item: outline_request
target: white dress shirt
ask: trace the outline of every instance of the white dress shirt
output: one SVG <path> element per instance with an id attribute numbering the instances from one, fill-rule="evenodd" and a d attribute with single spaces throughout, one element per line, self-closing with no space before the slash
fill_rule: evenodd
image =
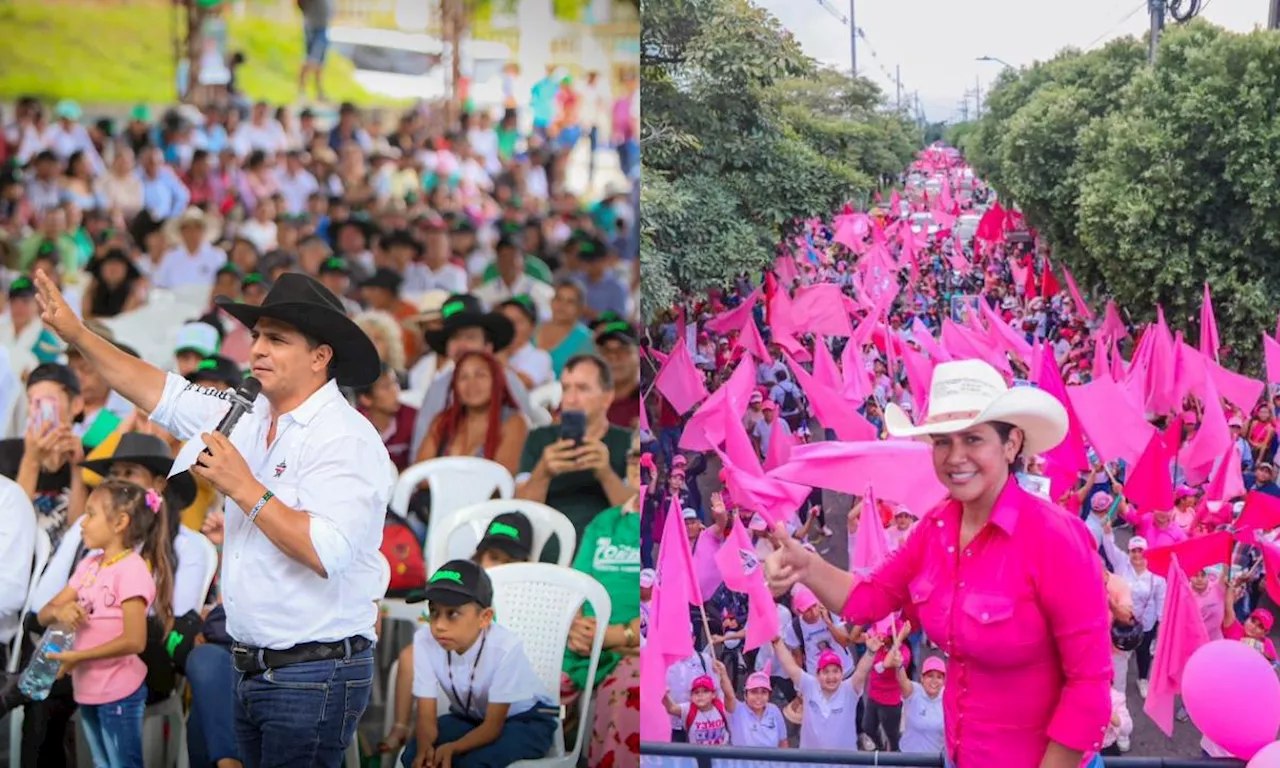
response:
<path id="1" fill-rule="evenodd" d="M 4 514 L 4 522 L 0 527 L 0 643 L 8 644 L 20 627 L 22 611 L 32 575 L 36 528 L 36 515 L 27 495 L 15 481 L 5 477 L 0 477 L 0 514 Z"/>
<path id="2" fill-rule="evenodd" d="M 513 284 L 509 285 L 499 278 L 488 281 L 474 291 L 474 295 L 481 300 L 490 311 L 495 310 L 498 305 L 519 295 L 528 295 L 533 301 L 538 313 L 539 322 L 545 322 L 551 319 L 551 302 L 556 291 L 553 287 L 526 274 L 521 274 Z"/>
<path id="3" fill-rule="evenodd" d="M 323 578 L 273 544 L 231 499 L 225 503 L 225 540 L 221 579 L 229 635 L 246 645 L 278 650 L 309 642 L 333 642 L 360 635 L 373 640 L 377 609 L 374 602 L 383 596 L 381 543 L 383 523 L 395 470 L 375 427 L 345 400 L 332 379 L 291 412 L 278 416 L 275 443 L 265 444 L 271 420 L 270 404 L 260 395 L 253 410 L 239 421 L 230 438 L 256 476 L 283 504 L 310 515 L 310 539 L 328 578 Z M 152 419 L 180 439 L 188 440 L 214 428 L 228 409 L 228 393 L 197 386 L 170 372 Z M 180 457 L 173 469 L 185 470 Z"/>
<path id="4" fill-rule="evenodd" d="M 213 286 L 217 272 L 228 260 L 225 252 L 209 243 L 205 243 L 194 253 L 190 253 L 184 245 L 176 246 L 165 253 L 153 277 L 154 284 L 158 287 L 169 289 L 179 288 L 189 285 L 200 285 Z"/>
<path id="5" fill-rule="evenodd" d="M 437 713 L 441 715 L 451 712 L 482 720 L 490 703 L 510 705 L 506 717 L 511 718 L 537 708 L 551 708 L 553 700 L 528 659 L 519 635 L 494 622 L 468 650 L 460 655 L 441 648 L 425 625 L 415 632 L 413 651 L 413 693 L 416 698 L 437 700 Z"/>
<path id="6" fill-rule="evenodd" d="M 510 367 L 529 377 L 532 382 L 532 387 L 536 388 L 553 381 L 555 377 L 552 360 L 548 352 L 538 348 L 529 342 L 511 355 L 509 362 Z"/>
<path id="7" fill-rule="evenodd" d="M 1115 574 L 1125 580 L 1129 585 L 1131 590 L 1135 619 L 1141 623 L 1144 632 L 1151 630 L 1162 615 L 1166 596 L 1167 584 L 1165 579 L 1156 575 L 1149 570 L 1144 570 L 1142 574 L 1138 574 L 1126 554 L 1121 553 L 1115 543 L 1114 532 L 1103 538 L 1103 547 L 1115 570 Z"/>
<path id="8" fill-rule="evenodd" d="M 281 193 L 284 199 L 286 212 L 293 215 L 304 213 L 307 209 L 309 201 L 311 195 L 320 191 L 319 183 L 310 172 L 303 170 L 294 175 L 282 171 L 277 176 Z"/>

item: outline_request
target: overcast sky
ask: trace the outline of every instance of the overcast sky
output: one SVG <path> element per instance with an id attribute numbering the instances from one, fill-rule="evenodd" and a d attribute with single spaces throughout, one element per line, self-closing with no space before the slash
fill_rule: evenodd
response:
<path id="1" fill-rule="evenodd" d="M 894 99 L 894 66 L 900 66 L 904 95 L 917 90 L 928 120 L 959 120 L 961 99 L 980 82 L 983 92 L 1000 71 L 1001 64 L 975 61 L 980 56 L 998 57 L 1015 67 L 1050 58 L 1063 47 L 1093 48 L 1124 34 L 1145 34 L 1150 24 L 1145 0 L 1079 0 L 1057 3 L 1046 0 L 896 0 L 891 2 L 860 1 L 856 8 L 856 19 L 868 41 L 858 40 L 858 71 L 878 84 Z M 797 37 L 807 54 L 821 61 L 847 70 L 850 58 L 849 29 L 814 0 L 752 0 L 768 10 Z M 1247 31 L 1266 23 L 1268 0 L 1207 0 L 1200 16 L 1235 31 Z M 849 11 L 849 0 L 827 0 L 845 16 Z"/>

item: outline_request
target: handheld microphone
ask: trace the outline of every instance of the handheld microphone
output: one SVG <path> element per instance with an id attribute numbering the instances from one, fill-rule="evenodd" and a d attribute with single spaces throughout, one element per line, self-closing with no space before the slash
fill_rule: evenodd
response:
<path id="1" fill-rule="evenodd" d="M 261 390 L 261 384 L 256 378 L 246 377 L 238 389 L 230 396 L 231 407 L 217 426 L 215 432 L 228 437 L 241 417 L 246 414 L 252 412 L 254 404 Z M 207 447 L 203 450 L 203 454 L 212 455 Z"/>

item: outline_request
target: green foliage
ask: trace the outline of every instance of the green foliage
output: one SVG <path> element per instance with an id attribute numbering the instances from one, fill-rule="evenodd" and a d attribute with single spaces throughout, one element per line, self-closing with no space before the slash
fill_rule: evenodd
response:
<path id="1" fill-rule="evenodd" d="M 1081 282 L 1115 298 L 1139 320 L 1150 320 L 1161 303 L 1174 329 L 1183 329 L 1193 344 L 1197 337 L 1201 282 L 1208 280 L 1214 289 L 1216 314 L 1224 343 L 1235 347 L 1238 363 L 1257 363 L 1261 332 L 1271 328 L 1280 294 L 1280 172 L 1280 125 L 1273 105 L 1280 103 L 1280 37 L 1264 32 L 1233 34 L 1200 20 L 1165 31 L 1156 69 L 1145 66 L 1144 44 L 1129 37 L 1085 54 L 1069 50 L 1052 60 L 1004 77 L 989 94 L 989 110 L 969 139 L 966 155 L 1003 195 L 1014 200 Z"/>
<path id="2" fill-rule="evenodd" d="M 141 2 L 122 5 L 81 2 L 43 5 L 25 0 L 0 5 L 0 37 L 6 40 L 5 53 L 0 60 L 0 98 L 10 99 L 29 94 L 48 100 L 72 98 L 86 105 L 169 103 L 176 98 L 176 79 L 169 31 L 171 10 L 166 4 Z M 303 55 L 300 27 L 255 18 L 231 19 L 229 33 L 231 49 L 245 52 L 247 63 L 240 73 L 241 84 L 250 97 L 287 104 L 297 97 L 297 71 Z M 369 95 L 354 80 L 352 63 L 337 55 L 329 56 L 325 69 L 326 94 L 335 101 L 349 100 L 364 104 L 390 102 Z"/>
<path id="3" fill-rule="evenodd" d="M 872 83 L 817 66 L 773 17 L 747 0 L 650 0 L 641 3 L 642 133 L 643 150 L 642 231 L 643 310 L 648 317 L 669 306 L 677 293 L 723 286 L 739 274 L 756 274 L 768 264 L 792 220 L 827 214 L 847 200 L 867 197 L 884 176 L 898 174 L 920 145 L 919 130 L 899 116 L 883 110 L 883 94 Z"/>

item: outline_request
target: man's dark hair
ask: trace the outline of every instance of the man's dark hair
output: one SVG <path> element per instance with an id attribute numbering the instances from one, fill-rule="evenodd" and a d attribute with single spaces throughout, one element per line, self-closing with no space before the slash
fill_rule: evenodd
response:
<path id="1" fill-rule="evenodd" d="M 608 364 L 601 358 L 594 354 L 581 354 L 570 358 L 563 367 L 565 371 L 574 370 L 583 365 L 591 365 L 596 368 L 599 382 L 603 391 L 613 391 L 614 383 L 612 371 Z"/>
<path id="2" fill-rule="evenodd" d="M 330 346 L 333 353 L 328 365 L 326 373 L 326 380 L 336 378 L 336 371 L 338 363 L 337 354 L 332 345 L 322 341 L 306 333 L 302 334 L 309 350 L 313 350 L 322 344 Z"/>

